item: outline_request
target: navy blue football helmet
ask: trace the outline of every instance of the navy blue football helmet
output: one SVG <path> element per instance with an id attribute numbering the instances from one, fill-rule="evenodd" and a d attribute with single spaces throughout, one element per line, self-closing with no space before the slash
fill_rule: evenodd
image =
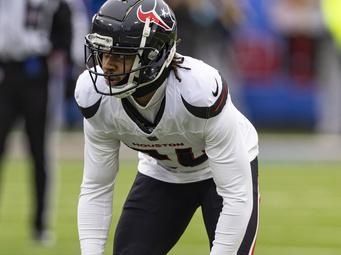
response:
<path id="1" fill-rule="evenodd" d="M 85 62 L 97 92 L 106 95 L 112 95 L 121 98 L 128 96 L 148 85 L 156 82 L 161 75 L 169 66 L 176 52 L 177 25 L 174 13 L 163 0 L 108 0 L 102 6 L 98 12 L 93 16 L 91 31 L 85 38 Z M 102 69 L 102 58 L 103 54 L 110 54 L 122 58 L 124 63 L 126 58 L 134 59 L 130 70 L 125 70 L 121 73 L 115 73 L 105 74 Z M 113 86 L 109 85 L 105 86 L 98 86 L 97 82 L 100 75 L 109 80 L 119 79 L 116 77 L 124 77 L 120 82 Z"/>

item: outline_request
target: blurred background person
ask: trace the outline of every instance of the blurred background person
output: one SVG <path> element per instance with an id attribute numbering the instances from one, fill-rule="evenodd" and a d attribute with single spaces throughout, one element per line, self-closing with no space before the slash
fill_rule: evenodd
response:
<path id="1" fill-rule="evenodd" d="M 337 41 L 338 37 L 337 35 L 341 25 L 339 16 L 341 8 L 340 1 L 328 0 L 277 0 L 272 3 L 270 10 L 271 22 L 275 30 L 280 33 L 286 46 L 285 51 L 285 70 L 291 78 L 292 83 L 299 87 L 304 93 L 314 92 L 315 104 L 314 108 L 315 116 L 315 121 L 312 126 L 312 130 L 321 133 L 341 133 L 341 104 L 339 99 L 341 95 L 340 70 L 340 61 L 338 56 Z M 336 41 L 332 41 L 334 37 Z"/>
<path id="2" fill-rule="evenodd" d="M 5 152 L 7 139 L 19 120 L 22 121 L 28 144 L 28 150 L 31 157 L 33 172 L 33 190 L 32 223 L 32 238 L 41 244 L 45 244 L 50 239 L 49 224 L 50 189 L 51 179 L 48 142 L 49 142 L 47 129 L 48 125 L 48 114 L 49 77 L 58 75 L 64 64 L 68 62 L 71 42 L 71 13 L 68 4 L 62 0 L 49 1 L 41 0 L 18 0 L 14 1 L 0 0 L 0 86 L 1 90 L 0 97 L 0 164 L 3 165 L 3 159 Z"/>
<path id="3" fill-rule="evenodd" d="M 312 79 L 316 79 L 318 59 L 317 58 L 319 48 L 319 44 L 325 35 L 325 30 L 323 22 L 322 13 L 320 9 L 320 0 L 276 0 L 271 4 L 270 13 L 270 21 L 275 31 L 279 32 L 286 45 L 285 54 L 286 58 L 284 63 L 285 65 L 285 70 L 298 82 L 303 86 Z"/>
<path id="4" fill-rule="evenodd" d="M 321 91 L 328 89 L 325 80 L 320 79 L 321 75 L 328 71 L 323 63 L 324 51 L 324 43 L 328 36 L 327 35 L 322 15 L 320 0 L 275 0 L 269 9 L 270 21 L 273 28 L 280 36 L 284 45 L 283 50 L 283 72 L 288 78 L 288 83 L 293 85 L 292 91 L 296 91 L 296 93 L 311 94 L 314 108 L 312 120 L 309 124 L 311 130 L 314 131 L 321 125 L 322 118 L 321 109 L 321 102 L 320 97 Z"/>

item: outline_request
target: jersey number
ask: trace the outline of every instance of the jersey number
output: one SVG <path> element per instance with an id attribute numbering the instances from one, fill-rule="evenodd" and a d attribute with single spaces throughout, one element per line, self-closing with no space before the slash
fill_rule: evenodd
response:
<path id="1" fill-rule="evenodd" d="M 193 153 L 192 148 L 186 148 L 182 149 L 175 149 L 175 150 L 179 164 L 186 167 L 193 167 L 201 164 L 208 159 L 208 158 L 205 152 L 197 157 L 195 157 Z M 164 154 L 160 154 L 157 150 L 151 149 L 153 150 L 145 150 L 139 149 L 138 151 L 145 153 L 154 158 L 158 160 L 171 160 L 168 156 Z"/>

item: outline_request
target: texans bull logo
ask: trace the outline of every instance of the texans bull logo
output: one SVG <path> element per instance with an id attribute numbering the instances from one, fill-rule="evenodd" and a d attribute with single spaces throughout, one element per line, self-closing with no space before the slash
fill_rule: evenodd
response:
<path id="1" fill-rule="evenodd" d="M 164 6 L 160 7 L 158 7 L 156 2 L 158 1 L 154 0 L 154 5 L 152 9 L 147 11 L 142 10 L 142 5 L 138 8 L 137 12 L 137 16 L 140 21 L 144 23 L 145 23 L 148 18 L 152 24 L 153 23 L 160 27 L 161 27 L 166 31 L 172 31 L 174 27 L 175 23 L 175 21 L 172 16 L 169 8 L 167 4 L 163 2 Z M 162 14 L 159 15 L 157 11 L 156 11 L 157 6 Z"/>

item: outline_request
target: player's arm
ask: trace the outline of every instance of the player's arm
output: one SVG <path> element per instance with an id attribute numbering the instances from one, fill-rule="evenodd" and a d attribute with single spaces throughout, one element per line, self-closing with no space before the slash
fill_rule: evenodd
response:
<path id="1" fill-rule="evenodd" d="M 206 146 L 205 150 L 209 158 L 214 180 L 216 184 L 218 193 L 223 199 L 223 207 L 217 225 L 211 255 L 236 255 L 246 231 L 251 214 L 253 204 L 252 195 L 252 181 L 249 157 L 242 132 L 242 122 L 239 118 L 239 113 L 232 104 L 229 97 L 223 110 L 217 116 L 208 119 L 205 131 Z"/>
<path id="2" fill-rule="evenodd" d="M 78 228 L 82 255 L 100 255 L 104 254 L 104 250 L 112 217 L 112 206 L 114 182 L 118 169 L 119 141 L 115 140 L 104 133 L 95 130 L 86 119 L 84 122 L 84 136 L 85 140 L 84 155 L 84 170 L 78 207 Z"/>

